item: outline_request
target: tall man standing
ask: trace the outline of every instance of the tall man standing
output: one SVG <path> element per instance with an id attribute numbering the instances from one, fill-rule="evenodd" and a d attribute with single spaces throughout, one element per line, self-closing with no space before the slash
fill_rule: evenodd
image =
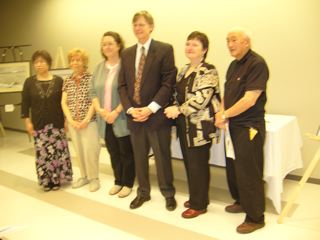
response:
<path id="1" fill-rule="evenodd" d="M 231 56 L 235 58 L 231 63 L 228 69 L 226 77 L 224 98 L 222 102 L 222 110 L 216 114 L 216 120 L 215 125 L 223 129 L 228 122 L 231 139 L 233 143 L 235 159 L 229 158 L 226 159 L 226 166 L 228 186 L 235 203 L 226 207 L 225 211 L 232 213 L 246 212 L 246 217 L 243 223 L 236 228 L 237 232 L 242 233 L 249 233 L 265 226 L 264 218 L 265 202 L 263 175 L 263 169 L 264 161 L 263 148 L 265 136 L 265 123 L 264 116 L 265 112 L 264 108 L 266 103 L 266 87 L 269 74 L 267 64 L 261 56 L 251 50 L 250 37 L 244 30 L 236 29 L 229 32 L 227 36 L 227 43 Z"/>
<path id="2" fill-rule="evenodd" d="M 171 121 L 164 114 L 164 108 L 168 105 L 172 95 L 177 71 L 174 62 L 174 58 L 173 49 L 171 45 L 150 39 L 154 26 L 153 17 L 146 11 L 140 11 L 134 15 L 132 22 L 133 26 L 133 31 L 138 41 L 138 43 L 123 51 L 121 59 L 121 68 L 119 76 L 119 90 L 121 102 L 128 115 L 128 127 L 131 132 L 131 139 L 133 147 L 137 180 L 139 185 L 137 191 L 137 195 L 130 205 L 131 210 L 137 208 L 150 199 L 150 189 L 148 155 L 151 147 L 154 153 L 157 172 L 157 177 L 160 190 L 166 201 L 166 206 L 167 210 L 172 211 L 176 208 L 175 191 L 173 183 L 173 176 L 170 147 L 171 141 Z"/>

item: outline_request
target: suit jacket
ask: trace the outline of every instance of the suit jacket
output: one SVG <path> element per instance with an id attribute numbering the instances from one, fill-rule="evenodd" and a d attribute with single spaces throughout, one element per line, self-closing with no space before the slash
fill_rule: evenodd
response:
<path id="1" fill-rule="evenodd" d="M 121 102 L 125 112 L 132 107 L 144 107 L 149 105 L 153 100 L 162 107 L 155 113 L 150 115 L 149 119 L 144 122 L 134 122 L 131 116 L 128 116 L 128 127 L 132 132 L 142 127 L 145 127 L 151 130 L 156 130 L 164 126 L 170 126 L 172 122 L 164 114 L 164 108 L 169 104 L 172 99 L 173 92 L 173 88 L 175 84 L 177 71 L 174 62 L 174 58 L 173 49 L 171 45 L 157 41 L 152 40 L 150 46 L 142 74 L 140 95 L 141 97 L 141 105 L 137 104 L 133 99 L 134 91 L 134 84 L 136 75 L 135 64 L 136 53 L 137 45 L 130 47 L 123 51 L 121 58 L 121 68 L 118 80 L 119 84 L 118 88 Z"/>

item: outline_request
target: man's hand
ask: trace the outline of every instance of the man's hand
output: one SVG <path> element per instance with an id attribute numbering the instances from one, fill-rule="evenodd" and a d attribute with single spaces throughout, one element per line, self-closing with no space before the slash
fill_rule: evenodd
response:
<path id="1" fill-rule="evenodd" d="M 153 112 L 149 109 L 151 108 L 145 107 L 141 107 L 143 108 L 133 108 L 130 113 L 131 113 L 132 116 L 134 121 L 139 122 L 143 122 L 149 119 L 149 117 L 152 113 Z"/>
<path id="2" fill-rule="evenodd" d="M 223 115 L 223 111 L 220 111 L 216 113 L 215 116 L 215 126 L 221 129 L 225 129 L 225 124 L 226 124 L 228 120 L 223 118 L 222 115 Z"/>

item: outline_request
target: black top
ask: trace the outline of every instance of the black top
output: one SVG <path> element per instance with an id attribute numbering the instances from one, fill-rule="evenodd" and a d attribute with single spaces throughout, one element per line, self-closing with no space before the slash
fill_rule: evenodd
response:
<path id="1" fill-rule="evenodd" d="M 64 128 L 64 117 L 61 105 L 62 90 L 63 80 L 61 77 L 54 75 L 52 80 L 45 81 L 41 81 L 37 80 L 36 76 L 32 76 L 26 79 L 23 88 L 22 94 L 22 98 L 21 117 L 26 118 L 30 117 L 29 113 L 31 109 L 31 119 L 35 130 L 43 129 L 45 125 L 52 123 L 55 128 Z"/>
<path id="2" fill-rule="evenodd" d="M 264 59 L 259 55 L 250 49 L 247 54 L 243 58 L 239 60 L 234 60 L 230 65 L 227 72 L 226 78 L 224 100 L 224 105 L 225 109 L 232 107 L 235 103 L 243 97 L 246 91 L 261 90 L 263 91 L 257 100 L 254 106 L 253 106 L 244 112 L 236 116 L 229 119 L 231 126 L 232 124 L 239 125 L 243 125 L 247 126 L 252 125 L 255 123 L 259 123 L 264 122 L 264 115 L 265 111 L 264 108 L 267 100 L 266 93 L 266 89 L 267 81 L 269 77 L 269 72 L 268 67 Z"/>

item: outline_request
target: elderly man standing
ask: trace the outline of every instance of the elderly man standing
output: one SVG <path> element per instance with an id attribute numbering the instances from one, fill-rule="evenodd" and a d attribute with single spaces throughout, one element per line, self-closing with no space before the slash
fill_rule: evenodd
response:
<path id="1" fill-rule="evenodd" d="M 250 37 L 246 31 L 239 29 L 234 29 L 227 34 L 227 45 L 231 55 L 235 60 L 231 62 L 226 75 L 225 90 L 221 111 L 216 114 L 216 118 L 215 125 L 220 128 L 226 128 L 230 133 L 233 145 L 234 155 L 234 159 L 227 157 L 226 162 L 227 179 L 230 192 L 235 202 L 224 209 L 228 212 L 233 213 L 245 212 L 246 216 L 244 222 L 237 227 L 237 232 L 242 233 L 250 233 L 260 228 L 264 227 L 265 196 L 264 192 L 263 171 L 264 159 L 263 148 L 265 137 L 265 123 L 264 116 L 265 112 L 264 108 L 267 100 L 266 93 L 266 87 L 269 76 L 269 71 L 265 60 L 251 49 Z"/>

